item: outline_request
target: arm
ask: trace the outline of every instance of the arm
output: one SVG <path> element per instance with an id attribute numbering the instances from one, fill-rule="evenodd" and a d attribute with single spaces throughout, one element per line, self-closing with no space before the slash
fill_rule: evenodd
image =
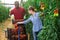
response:
<path id="1" fill-rule="evenodd" d="M 10 10 L 10 14 L 9 12 L 11 19 L 14 19 L 14 11 L 12 10 Z"/>
<path id="2" fill-rule="evenodd" d="M 9 14 L 11 15 L 15 13 L 14 12 L 12 9 Z"/>
<path id="3" fill-rule="evenodd" d="M 26 19 L 28 20 L 23 21 L 24 24 L 29 23 L 31 20 L 31 18 Z"/>
<path id="4" fill-rule="evenodd" d="M 18 22 L 17 24 L 26 24 L 30 22 L 31 21 L 29 17 L 28 19 L 22 22 Z"/>

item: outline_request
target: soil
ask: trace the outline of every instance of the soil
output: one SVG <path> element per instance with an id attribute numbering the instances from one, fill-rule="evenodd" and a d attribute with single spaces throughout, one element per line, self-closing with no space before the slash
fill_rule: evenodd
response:
<path id="1" fill-rule="evenodd" d="M 7 38 L 5 36 L 5 30 L 7 30 L 7 28 L 13 28 L 13 26 L 9 17 L 5 22 L 1 23 L 0 24 L 0 40 L 7 40 Z"/>

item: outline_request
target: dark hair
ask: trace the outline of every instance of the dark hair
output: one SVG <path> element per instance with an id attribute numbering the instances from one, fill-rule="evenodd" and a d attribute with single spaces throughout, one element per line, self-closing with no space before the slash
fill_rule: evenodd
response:
<path id="1" fill-rule="evenodd" d="M 15 3 L 19 3 L 19 1 L 15 1 Z"/>
<path id="2" fill-rule="evenodd" d="M 33 7 L 29 7 L 28 11 L 29 10 L 35 11 L 35 8 Z"/>

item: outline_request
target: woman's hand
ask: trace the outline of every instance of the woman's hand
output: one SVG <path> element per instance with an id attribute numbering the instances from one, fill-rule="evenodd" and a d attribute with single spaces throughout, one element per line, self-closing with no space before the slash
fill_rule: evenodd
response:
<path id="1" fill-rule="evenodd" d="M 17 24 L 23 24 L 23 22 L 17 22 Z"/>

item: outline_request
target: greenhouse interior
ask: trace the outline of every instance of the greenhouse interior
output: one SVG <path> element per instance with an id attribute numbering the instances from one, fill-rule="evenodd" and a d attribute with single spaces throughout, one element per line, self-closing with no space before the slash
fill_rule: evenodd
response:
<path id="1" fill-rule="evenodd" d="M 60 0 L 0 0 L 0 40 L 60 40 Z"/>

